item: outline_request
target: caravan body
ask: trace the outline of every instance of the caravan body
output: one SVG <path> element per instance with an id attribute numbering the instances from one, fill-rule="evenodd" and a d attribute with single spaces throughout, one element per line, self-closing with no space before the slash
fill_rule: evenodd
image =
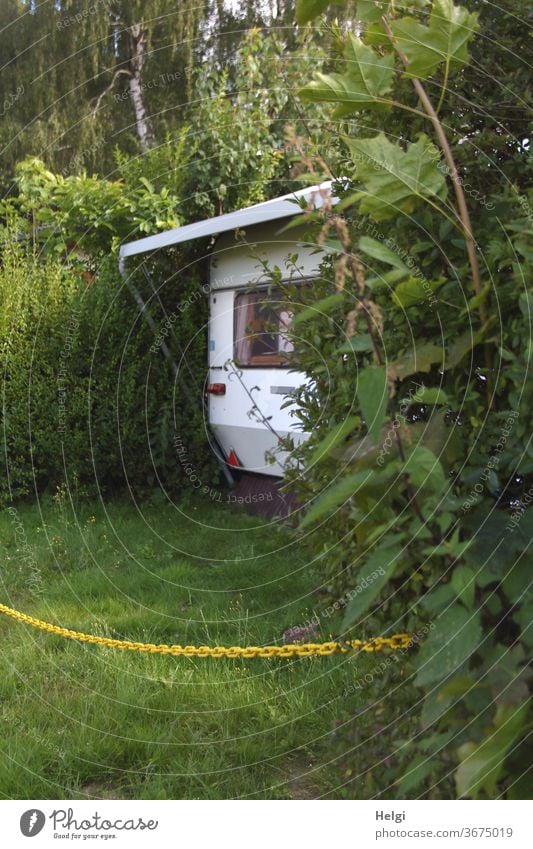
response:
<path id="1" fill-rule="evenodd" d="M 336 202 L 330 181 L 247 208 L 181 227 L 123 245 L 120 250 L 120 268 L 123 275 L 127 257 L 150 253 L 162 248 L 200 238 L 210 237 L 212 242 L 208 287 L 209 307 L 208 375 L 206 382 L 208 422 L 214 439 L 229 465 L 254 474 L 282 477 L 287 456 L 279 452 L 279 438 L 291 435 L 295 442 L 306 439 L 286 402 L 297 387 L 305 382 L 307 376 L 290 370 L 290 342 L 284 330 L 291 319 L 291 315 L 271 313 L 268 323 L 265 318 L 272 297 L 267 291 L 269 278 L 261 262 L 266 262 L 269 269 L 277 267 L 282 271 L 280 287 L 295 275 L 295 269 L 289 270 L 287 257 L 297 254 L 296 268 L 299 279 L 309 281 L 316 277 L 323 253 L 304 240 L 305 225 L 282 232 L 289 219 L 302 214 L 302 208 L 295 201 L 305 201 L 308 207 L 316 209 Z M 276 329 L 271 322 L 279 322 Z"/>
<path id="2" fill-rule="evenodd" d="M 287 268 L 287 256 L 297 254 L 297 278 L 303 282 L 312 280 L 317 274 L 321 256 L 316 247 L 299 240 L 303 233 L 300 228 L 280 234 L 284 223 L 277 221 L 246 228 L 245 243 L 236 240 L 234 233 L 225 234 L 216 241 L 210 262 L 209 337 L 208 417 L 211 429 L 230 464 L 256 474 L 282 476 L 287 456 L 278 449 L 279 439 L 291 435 L 295 443 L 305 438 L 291 409 L 286 403 L 295 389 L 306 381 L 305 375 L 291 370 L 290 356 L 291 344 L 285 332 L 291 317 L 283 312 L 271 316 L 271 323 L 266 327 L 262 318 L 272 302 L 272 286 L 262 266 L 262 260 L 271 269 L 277 266 L 282 272 L 279 290 L 290 279 L 295 280 L 294 271 Z"/>

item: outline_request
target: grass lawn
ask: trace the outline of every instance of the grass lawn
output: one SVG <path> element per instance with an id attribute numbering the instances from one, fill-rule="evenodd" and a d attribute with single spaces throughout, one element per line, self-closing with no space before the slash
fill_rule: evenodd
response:
<path id="1" fill-rule="evenodd" d="M 285 660 L 202 660 L 127 653 L 87 646 L 45 634 L 0 616 L 0 709 L 1 723 L 0 798 L 301 798 L 359 796 L 357 782 L 341 788 L 348 772 L 335 739 L 338 723 L 370 710 L 369 693 L 342 693 L 382 659 L 381 655 Z M 313 614 L 315 580 L 295 537 L 288 530 L 220 506 L 191 503 L 181 510 L 166 503 L 91 505 L 71 505 L 65 497 L 42 508 L 22 506 L 11 516 L 5 509 L 0 516 L 2 601 L 40 618 L 82 631 L 142 641 L 239 645 L 280 642 L 284 628 L 302 623 Z"/>

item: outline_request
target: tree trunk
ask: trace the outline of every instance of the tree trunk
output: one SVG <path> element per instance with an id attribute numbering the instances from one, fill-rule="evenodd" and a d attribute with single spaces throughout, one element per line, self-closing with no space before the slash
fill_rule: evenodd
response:
<path id="1" fill-rule="evenodd" d="M 135 115 L 136 127 L 142 151 L 145 152 L 156 143 L 152 125 L 145 106 L 142 89 L 142 73 L 146 52 L 146 31 L 141 23 L 135 23 L 129 27 L 130 42 L 131 44 L 129 66 L 130 72 L 128 84 Z"/>

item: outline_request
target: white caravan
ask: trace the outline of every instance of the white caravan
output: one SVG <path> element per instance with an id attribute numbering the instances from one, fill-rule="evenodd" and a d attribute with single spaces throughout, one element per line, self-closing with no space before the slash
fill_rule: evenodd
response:
<path id="1" fill-rule="evenodd" d="M 284 403 L 297 387 L 306 381 L 306 375 L 291 371 L 290 358 L 291 344 L 285 332 L 292 316 L 272 308 L 272 283 L 260 265 L 263 259 L 271 270 L 276 266 L 282 271 L 280 286 L 296 276 L 287 261 L 288 256 L 297 254 L 297 275 L 300 280 L 308 281 L 316 277 L 323 254 L 315 245 L 301 241 L 306 224 L 281 233 L 289 219 L 303 212 L 294 201 L 302 199 L 318 210 L 326 200 L 335 203 L 337 199 L 331 196 L 331 182 L 326 182 L 252 207 L 181 227 L 123 245 L 120 251 L 121 270 L 124 275 L 125 258 L 147 253 L 179 243 L 205 237 L 217 237 L 210 250 L 210 270 L 206 288 L 209 295 L 208 373 L 206 384 L 208 419 L 211 430 L 229 466 L 259 475 L 282 477 L 287 457 L 278 450 L 279 438 L 291 435 L 295 442 L 307 438 Z"/>

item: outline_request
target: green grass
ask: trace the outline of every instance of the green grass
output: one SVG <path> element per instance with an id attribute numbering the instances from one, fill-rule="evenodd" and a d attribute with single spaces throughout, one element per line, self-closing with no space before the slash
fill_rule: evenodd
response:
<path id="1" fill-rule="evenodd" d="M 307 798 L 342 795 L 340 758 L 332 741 L 338 719 L 361 711 L 361 694 L 342 695 L 355 679 L 378 662 L 370 656 L 280 660 L 201 660 L 126 653 L 73 643 L 0 617 L 1 661 L 0 698 L 1 732 L 0 795 L 5 798 Z M 280 642 L 283 629 L 304 621 L 313 613 L 315 581 L 295 537 L 285 528 L 219 507 L 191 504 L 181 510 L 164 503 L 73 506 L 64 498 L 40 511 L 36 507 L 18 508 L 18 534 L 7 510 L 0 515 L 2 601 L 30 614 L 76 630 L 143 641 L 240 645 Z M 332 636 L 323 630 L 320 640 Z"/>

